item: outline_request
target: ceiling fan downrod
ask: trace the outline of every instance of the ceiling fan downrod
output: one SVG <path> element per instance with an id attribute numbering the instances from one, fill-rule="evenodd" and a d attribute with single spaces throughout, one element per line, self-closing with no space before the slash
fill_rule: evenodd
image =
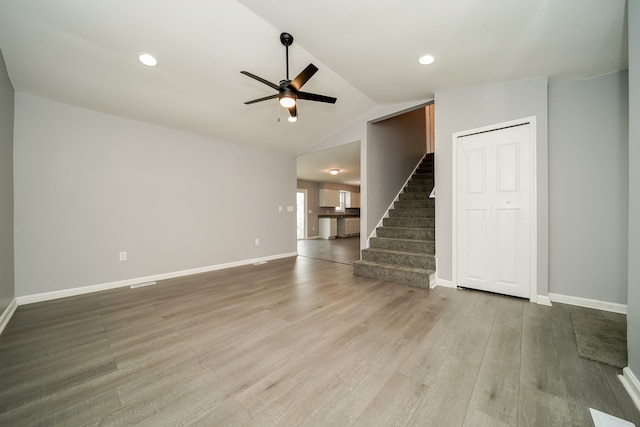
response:
<path id="1" fill-rule="evenodd" d="M 291 44 L 292 44 L 294 39 L 292 35 L 286 32 L 282 32 L 284 33 L 281 33 L 280 38 L 281 43 L 285 46 L 286 54 L 286 77 L 287 81 L 290 81 L 289 74 L 289 60 L 288 49 Z"/>

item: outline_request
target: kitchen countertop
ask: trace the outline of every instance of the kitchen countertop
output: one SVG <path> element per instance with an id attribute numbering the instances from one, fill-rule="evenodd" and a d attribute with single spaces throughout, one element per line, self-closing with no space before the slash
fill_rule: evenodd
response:
<path id="1" fill-rule="evenodd" d="M 361 215 L 353 214 L 319 214 L 318 217 L 319 218 L 359 218 L 360 216 Z"/>

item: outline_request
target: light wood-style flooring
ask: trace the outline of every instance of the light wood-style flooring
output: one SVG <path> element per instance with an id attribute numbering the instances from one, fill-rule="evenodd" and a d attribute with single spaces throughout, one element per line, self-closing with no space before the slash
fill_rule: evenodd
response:
<path id="1" fill-rule="evenodd" d="M 640 415 L 616 377 L 616 369 L 578 357 L 570 319 L 571 306 L 556 304 L 551 308 L 512 298 L 473 291 L 442 288 L 427 290 L 352 275 L 352 266 L 301 256 L 159 282 L 156 286 L 118 289 L 19 307 L 0 339 L 0 426 L 60 425 L 241 426 L 590 426 L 589 406 L 640 424 Z"/>
<path id="2" fill-rule="evenodd" d="M 310 239 L 297 241 L 297 252 L 299 256 L 329 261 L 351 265 L 354 262 L 360 259 L 360 236 L 354 236 L 352 237 L 329 239 Z"/>

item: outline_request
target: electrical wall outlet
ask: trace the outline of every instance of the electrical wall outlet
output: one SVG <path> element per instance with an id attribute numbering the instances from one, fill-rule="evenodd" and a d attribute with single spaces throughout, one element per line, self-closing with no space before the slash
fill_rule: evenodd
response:
<path id="1" fill-rule="evenodd" d="M 260 240 L 256 238 L 255 240 L 255 244 L 257 247 L 260 243 Z"/>
<path id="2" fill-rule="evenodd" d="M 127 252 L 120 252 L 119 255 L 119 260 L 122 261 L 126 261 L 127 259 Z"/>

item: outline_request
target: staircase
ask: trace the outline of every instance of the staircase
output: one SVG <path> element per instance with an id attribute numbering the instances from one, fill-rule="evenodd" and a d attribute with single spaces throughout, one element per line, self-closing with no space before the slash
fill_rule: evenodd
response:
<path id="1" fill-rule="evenodd" d="M 434 186 L 433 154 L 427 154 L 388 214 L 388 218 L 383 218 L 383 226 L 376 229 L 376 237 L 370 239 L 370 247 L 362 250 L 362 259 L 353 264 L 354 274 L 369 277 L 421 287 L 428 288 L 430 276 L 435 270 L 435 199 L 428 198 Z"/>

